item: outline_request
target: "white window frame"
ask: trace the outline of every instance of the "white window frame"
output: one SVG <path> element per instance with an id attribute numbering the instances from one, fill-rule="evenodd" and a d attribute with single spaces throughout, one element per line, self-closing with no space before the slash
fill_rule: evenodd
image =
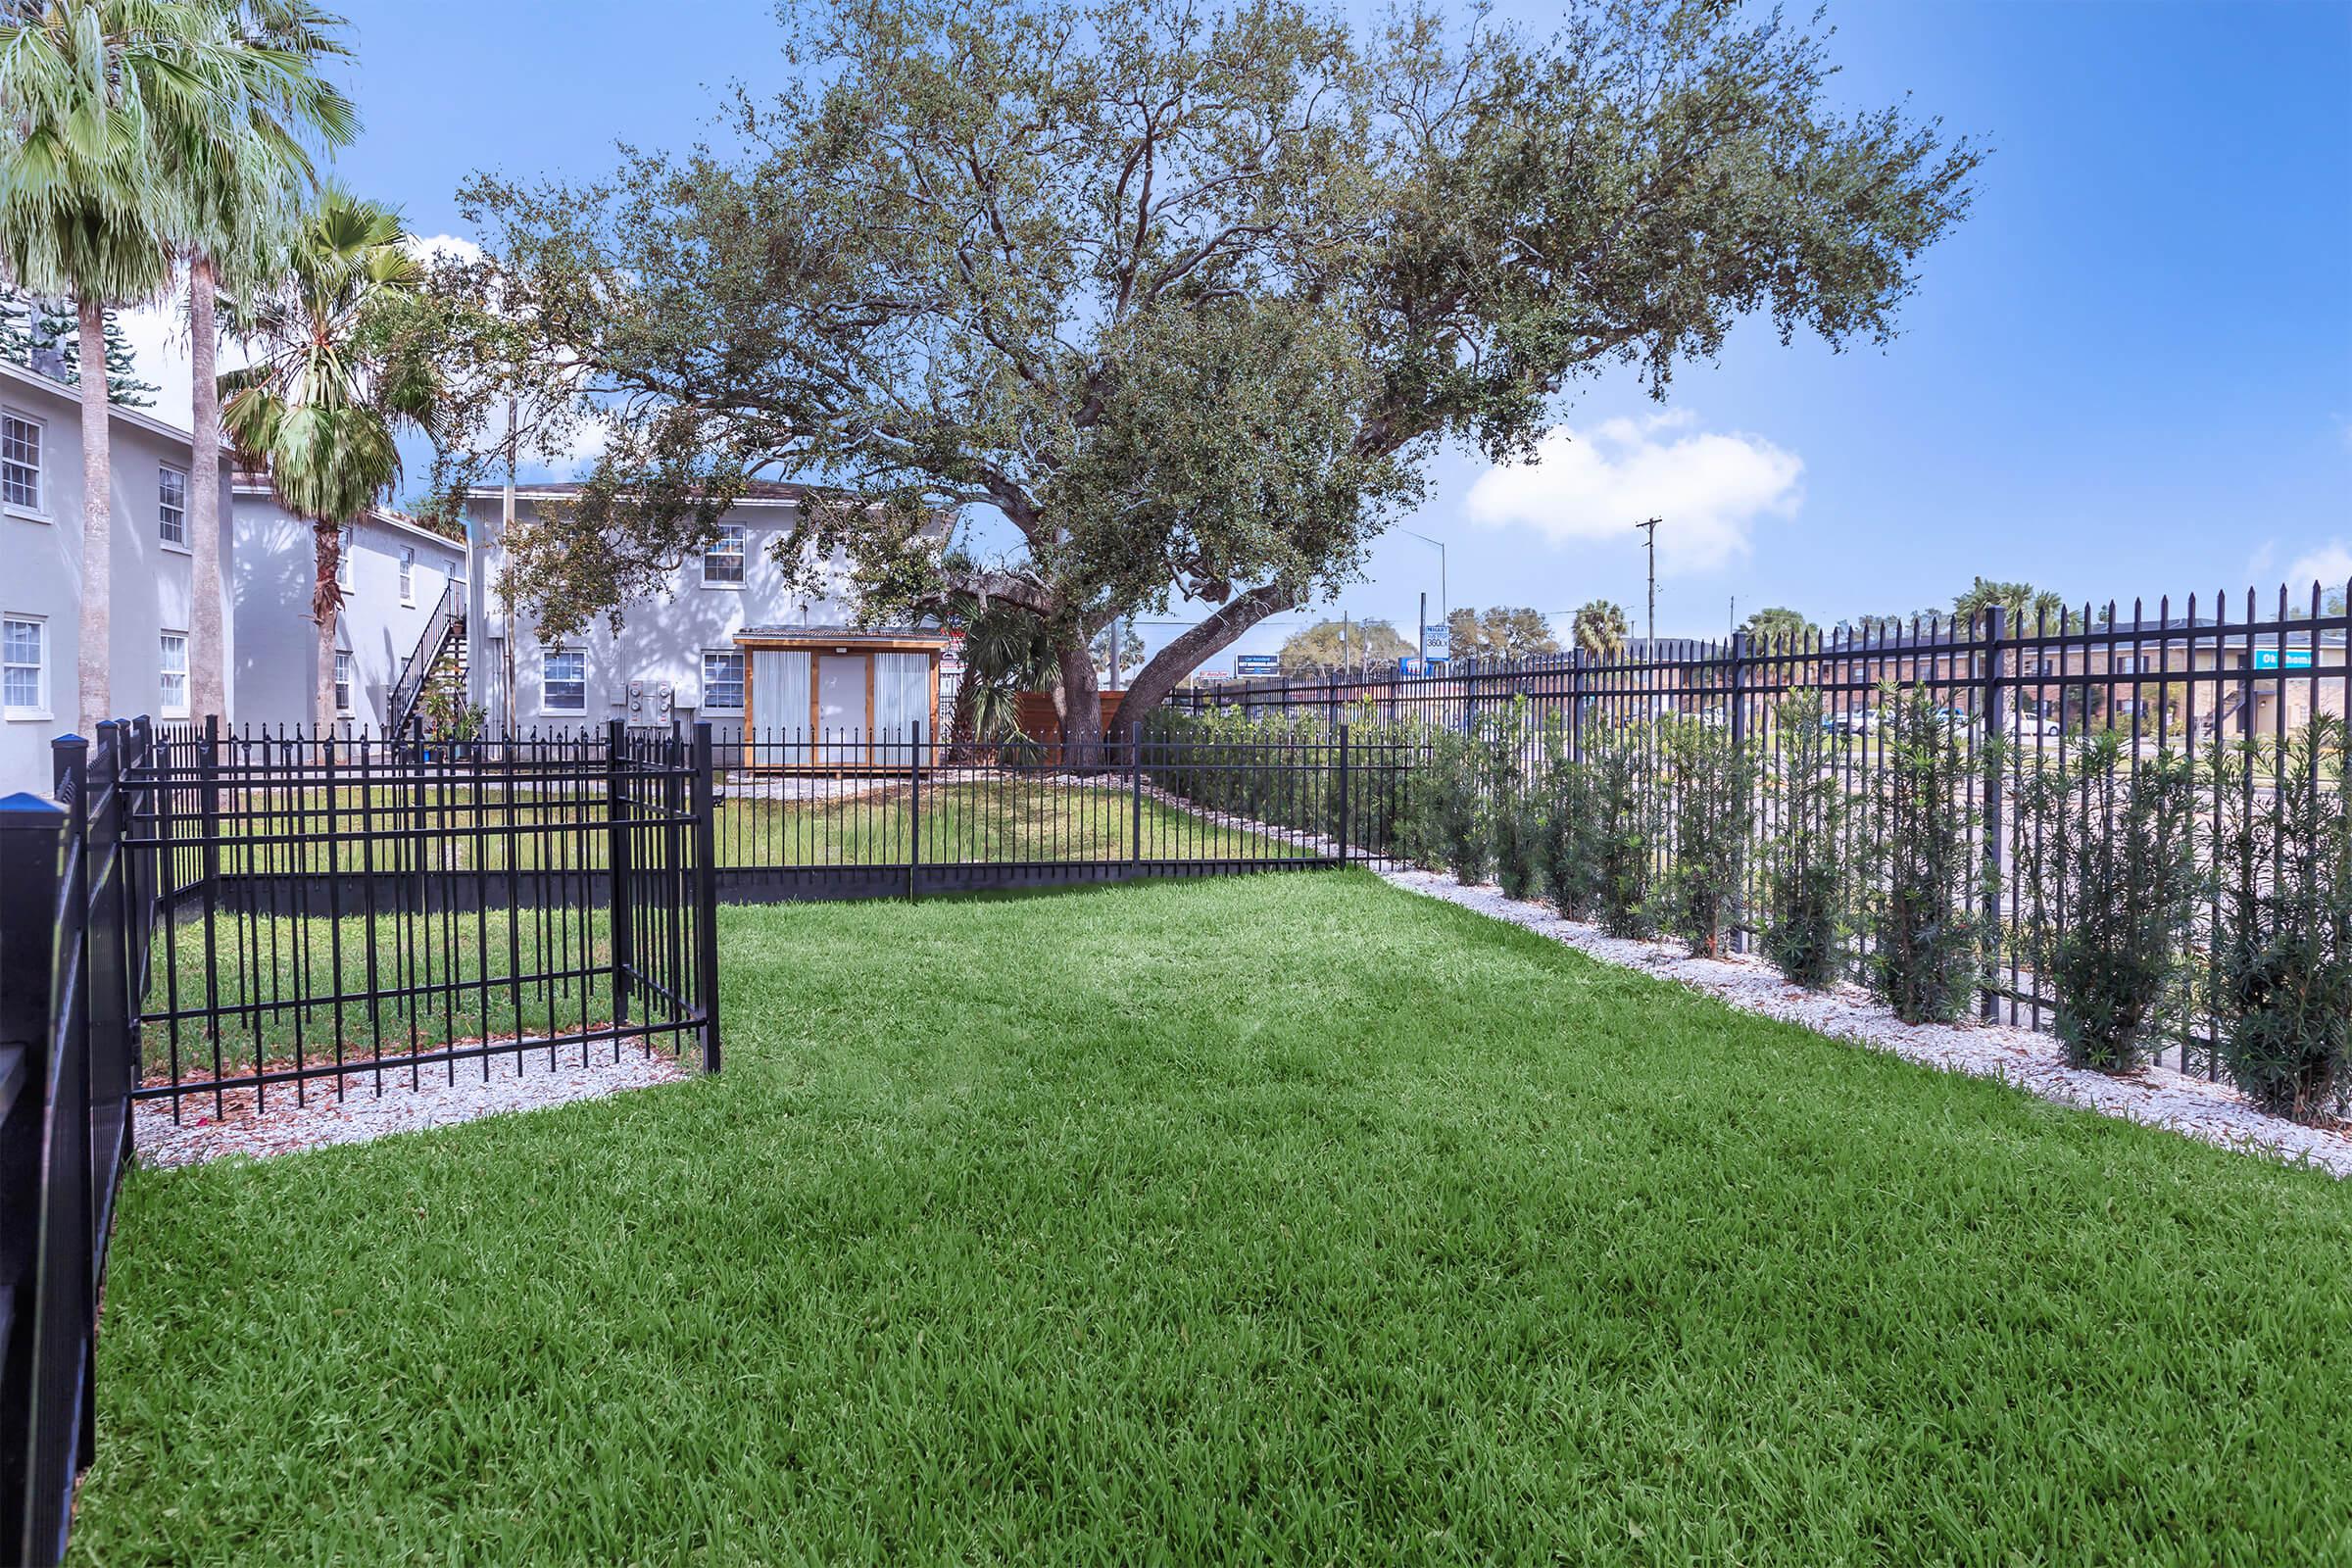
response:
<path id="1" fill-rule="evenodd" d="M 698 694 L 701 699 L 700 712 L 741 716 L 744 711 L 744 698 L 748 690 L 749 662 L 744 650 L 738 647 L 705 649 L 702 653 L 701 683 Z M 737 689 L 736 702 L 731 706 L 713 703 L 710 697 L 711 686 L 710 663 L 713 659 L 733 659 L 736 662 L 735 685 Z"/>
<path id="2" fill-rule="evenodd" d="M 356 527 L 346 524 L 338 529 L 338 549 L 335 578 L 337 586 L 347 591 L 353 587 Z"/>
<path id="3" fill-rule="evenodd" d="M 717 535 L 704 551 L 702 561 L 702 586 L 708 589 L 739 591 L 745 587 L 750 550 L 749 529 L 743 524 L 720 523 Z M 721 566 L 719 575 L 713 576 L 713 561 L 732 562 L 732 577 L 725 574 L 727 567 Z M 719 548 L 731 541 L 735 547 L 731 550 Z"/>
<path id="4" fill-rule="evenodd" d="M 540 710 L 544 716 L 584 716 L 587 711 L 588 660 L 586 650 L 580 647 L 560 645 L 552 647 L 543 646 L 540 651 Z M 577 707 L 560 707 L 553 701 L 549 662 L 553 658 L 577 658 L 580 671 L 577 683 L 580 689 L 580 699 Z"/>
<path id="5" fill-rule="evenodd" d="M 50 445 L 47 439 L 48 420 L 12 407 L 0 407 L 0 443 L 4 443 L 7 422 L 21 423 L 32 429 L 37 449 L 31 466 L 34 499 L 30 505 L 6 500 L 4 486 L 0 486 L 0 504 L 8 514 L 44 522 L 50 520 L 46 480 L 46 460 Z M 5 468 L 0 466 L 0 477 L 4 477 Z"/>
<path id="6" fill-rule="evenodd" d="M 158 519 L 159 539 L 164 548 L 182 553 L 189 553 L 187 491 L 188 473 L 169 465 L 158 465 Z M 175 507 L 170 500 L 169 482 L 172 479 L 178 480 L 179 498 Z M 175 513 L 178 538 L 172 538 L 172 530 Z"/>
<path id="7" fill-rule="evenodd" d="M 400 603 L 405 607 L 414 607 L 416 603 L 415 588 L 415 570 L 416 559 L 416 551 L 415 545 L 405 545 L 402 549 L 399 564 L 399 591 Z"/>
<path id="8" fill-rule="evenodd" d="M 339 714 L 350 714 L 355 710 L 356 679 L 356 661 L 350 649 L 336 649 L 333 658 L 332 677 L 334 708 Z"/>
<path id="9" fill-rule="evenodd" d="M 190 637 L 186 631 L 162 630 L 159 637 L 159 715 L 166 718 L 185 718 L 190 716 Z M 172 668 L 174 645 L 176 643 L 177 668 Z M 178 684 L 176 700 L 172 695 L 174 678 Z"/>
<path id="10" fill-rule="evenodd" d="M 29 667 L 19 663 L 0 663 L 0 703 L 6 704 L 0 710 L 8 721 L 44 721 L 51 717 L 49 673 L 51 644 L 48 616 L 8 611 L 0 616 L 0 661 L 6 661 L 5 622 L 27 623 L 37 628 L 39 662 L 31 666 L 35 671 L 36 703 L 28 706 L 5 702 L 5 669 Z"/>

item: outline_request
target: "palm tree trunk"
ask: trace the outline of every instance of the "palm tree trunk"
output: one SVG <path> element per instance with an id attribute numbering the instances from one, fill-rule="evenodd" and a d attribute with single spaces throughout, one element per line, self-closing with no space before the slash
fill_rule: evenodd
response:
<path id="1" fill-rule="evenodd" d="M 314 618 L 318 629 L 316 724 L 321 741 L 330 736 L 338 715 L 335 702 L 334 673 L 337 633 L 342 595 L 337 578 L 340 555 L 340 529 L 334 522 L 314 520 L 316 570 L 314 589 Z"/>
<path id="2" fill-rule="evenodd" d="M 220 497 L 219 475 L 220 428 L 216 361 L 216 279 L 210 257 L 198 255 L 189 267 L 192 396 L 192 431 L 188 514 L 193 604 L 190 631 L 190 716 L 199 728 L 210 714 L 226 720 L 222 589 L 220 545 Z"/>
<path id="3" fill-rule="evenodd" d="M 77 350 L 80 386 L 83 469 L 82 552 L 78 632 L 78 724 L 84 737 L 94 736 L 96 724 L 114 715 L 111 689 L 111 436 L 102 305 L 86 297 L 77 302 Z"/>

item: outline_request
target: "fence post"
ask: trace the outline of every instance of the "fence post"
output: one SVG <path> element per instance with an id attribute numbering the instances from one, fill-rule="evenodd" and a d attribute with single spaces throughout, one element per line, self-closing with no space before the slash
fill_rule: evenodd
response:
<path id="1" fill-rule="evenodd" d="M 1343 867 L 1348 863 L 1350 837 L 1350 808 L 1349 724 L 1343 722 L 1338 726 L 1339 748 L 1338 785 L 1339 792 L 1338 812 L 1339 858 Z"/>
<path id="2" fill-rule="evenodd" d="M 1744 629 L 1734 629 L 1729 646 L 1727 723 L 1740 797 L 1735 807 L 1743 825 L 1741 842 L 1744 859 L 1755 830 L 1746 762 L 1751 734 L 1746 698 L 1748 666 L 1752 649 L 1750 633 Z M 1749 944 L 1744 908 L 1733 924 L 1733 952 L 1747 953 Z M 1740 882 L 1743 895 L 1746 888 L 1748 865 L 1740 865 Z"/>
<path id="3" fill-rule="evenodd" d="M 1984 758 L 1983 764 L 1983 804 L 1984 864 L 1980 894 L 1983 928 L 1997 944 L 2002 884 L 2005 804 L 1999 750 L 2007 725 L 2008 691 L 2000 667 L 2007 632 L 2005 608 L 1995 604 L 1985 612 L 1980 672 L 1984 695 L 1983 715 Z M 1981 992 L 1981 1016 L 1987 1021 L 1998 1020 L 1997 965 L 1988 966 Z"/>
<path id="4" fill-rule="evenodd" d="M 199 767 L 199 804 L 202 839 L 200 850 L 200 868 L 210 930 L 212 910 L 217 900 L 220 872 L 220 853 L 219 716 L 208 714 L 205 722 L 204 739 Z"/>
<path id="5" fill-rule="evenodd" d="M 1130 728 L 1131 797 L 1131 865 L 1139 865 L 1142 860 L 1143 806 L 1141 758 L 1142 726 L 1141 721 L 1131 721 Z"/>
<path id="6" fill-rule="evenodd" d="M 1570 651 L 1568 668 L 1568 720 L 1566 728 L 1566 757 L 1570 762 L 1582 761 L 1581 735 L 1584 702 L 1585 654 L 1580 647 Z"/>
<path id="7" fill-rule="evenodd" d="M 30 1494 L 36 1459 L 31 1446 L 37 1391 L 34 1356 L 39 1313 L 51 1293 L 44 1289 L 43 1120 L 50 1094 L 53 1003 L 61 852 L 69 814 L 58 804 L 24 791 L 0 800 L 0 882 L 10 893 L 0 904 L 0 1276 L 14 1283 L 16 1327 L 4 1339 L 5 1359 L 0 1361 L 0 1555 L 15 1561 L 53 1561 L 54 1544 L 34 1521 L 44 1511 Z"/>
<path id="8" fill-rule="evenodd" d="M 626 720 L 612 717 L 607 725 L 606 803 L 608 829 L 607 857 L 610 887 L 609 906 L 612 947 L 611 968 L 615 1031 L 626 1022 L 628 1011 L 628 978 L 633 955 L 629 898 L 630 864 L 626 772 Z"/>
<path id="9" fill-rule="evenodd" d="M 706 1073 L 715 1073 L 720 1069 L 719 972 L 716 924 L 715 837 L 714 827 L 715 786 L 711 724 L 707 720 L 697 720 L 693 738 L 695 883 L 697 939 L 696 952 L 697 982 L 703 1008 L 703 1060 Z"/>
<path id="10" fill-rule="evenodd" d="M 922 727 L 920 721 L 911 721 L 910 728 L 912 739 L 909 756 L 909 828 L 907 885 L 906 896 L 911 903 L 919 899 L 919 876 L 921 860 L 921 749 Z"/>

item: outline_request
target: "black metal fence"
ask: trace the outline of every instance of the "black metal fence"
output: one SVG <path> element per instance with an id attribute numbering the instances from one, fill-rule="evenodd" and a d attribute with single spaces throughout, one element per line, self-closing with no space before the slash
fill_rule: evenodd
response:
<path id="1" fill-rule="evenodd" d="M 2049 803 L 2112 811 L 2157 767 L 2184 768 L 2199 780 L 2192 815 L 2179 823 L 2208 873 L 2231 823 L 2259 816 L 2314 785 L 2342 787 L 2341 720 L 2352 709 L 2345 600 L 2314 588 L 2307 596 L 2230 599 L 2041 611 L 2021 627 L 1998 608 L 1966 624 L 1930 616 L 1902 624 L 1763 644 L 1746 637 L 1663 643 L 1610 655 L 1566 654 L 1520 662 L 1469 662 L 1433 677 L 1345 674 L 1224 685 L 1178 694 L 1169 709 L 1190 745 L 1336 734 L 1343 724 L 1403 750 L 1403 820 L 1431 786 L 1422 771 L 1445 738 L 1466 742 L 1519 791 L 1557 761 L 1582 762 L 1612 747 L 1631 748 L 1644 853 L 1658 881 L 1674 866 L 1677 772 L 1664 754 L 1677 724 L 1718 727 L 1742 761 L 1751 787 L 1733 925 L 1741 946 L 1758 934 L 1772 851 L 1790 825 L 1791 798 L 1812 772 L 1852 808 L 1832 812 L 1838 859 L 1857 864 L 1897 752 L 1894 692 L 1931 704 L 1954 745 L 1948 781 L 1976 861 L 1975 896 L 1994 956 L 1981 992 L 1983 1015 L 2043 1028 L 2057 1004 L 2034 933 L 2064 920 L 2049 905 L 2053 835 L 2068 830 Z M 2186 992 L 2169 1005 L 2162 1029 L 2178 1065 L 2215 1077 L 2223 1071 L 2211 1012 Z M 2207 874 L 2184 956 L 2190 969 L 2216 965 L 2230 889 Z M 1849 909 L 1848 963 L 1859 973 L 1870 952 L 1869 924 Z M 2093 793 L 2081 788 L 2093 738 L 2117 789 Z M 2107 832 L 2119 826 L 2104 820 L 2070 830 Z"/>
<path id="2" fill-rule="evenodd" d="M 491 1070 L 493 1060 L 524 1054 L 583 1063 L 627 1049 L 718 1059 L 710 732 L 629 731 L 614 723 L 607 732 L 427 749 L 364 736 L 174 734 L 127 786 L 157 829 L 148 845 L 172 888 L 156 932 L 138 1098 L 206 1098 L 216 1115 L 291 1099 Z"/>
<path id="3" fill-rule="evenodd" d="M 846 744 L 823 731 L 750 731 L 721 759 L 715 823 L 721 898 L 743 902 L 976 892 L 1325 866 L 1364 855 L 1338 832 L 1348 795 L 1335 745 L 1287 742 L 1235 749 L 1126 734 L 1082 768 L 1070 765 L 1058 745 L 1017 740 L 988 748 L 980 760 L 950 760 L 915 726 L 903 738 Z M 1212 774 L 1238 781 L 1234 808 L 1207 806 L 1176 784 Z"/>
<path id="4" fill-rule="evenodd" d="M 62 1557 L 76 1477 L 93 1452 L 93 1337 L 119 1178 L 131 1147 L 129 1107 L 140 1020 L 134 976 L 145 968 L 156 891 L 151 861 L 133 848 L 147 828 L 129 783 L 148 762 L 150 731 L 143 721 L 102 724 L 94 747 L 76 738 L 58 743 L 54 799 L 19 794 L 0 805 L 0 1550 L 11 1562 L 49 1563 Z"/>
<path id="5" fill-rule="evenodd" d="M 719 1067 L 712 760 L 709 728 L 510 741 L 496 748 L 434 748 L 307 735 L 222 736 L 216 727 L 156 731 L 144 720 L 100 725 L 97 743 L 58 742 L 54 800 L 20 794 L 0 803 L 0 1556 L 35 1564 L 60 1558 L 76 1476 L 92 1455 L 92 1348 L 119 1176 L 131 1150 L 134 1102 L 203 1098 L 214 1114 L 409 1084 L 545 1057 L 551 1064 L 661 1051 Z"/>

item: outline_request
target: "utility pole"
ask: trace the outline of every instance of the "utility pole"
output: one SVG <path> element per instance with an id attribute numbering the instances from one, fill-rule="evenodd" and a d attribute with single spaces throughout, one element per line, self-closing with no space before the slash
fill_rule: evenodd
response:
<path id="1" fill-rule="evenodd" d="M 1122 626 L 1120 619 L 1114 616 L 1109 628 L 1110 641 L 1108 662 L 1109 686 L 1112 691 L 1121 690 L 1121 648 Z"/>
<path id="2" fill-rule="evenodd" d="M 1649 657 L 1654 658 L 1656 641 L 1655 620 L 1656 576 L 1655 569 L 1655 531 L 1662 519 L 1655 515 L 1634 526 L 1645 532 L 1648 564 L 1647 582 L 1647 641 L 1650 647 Z"/>

